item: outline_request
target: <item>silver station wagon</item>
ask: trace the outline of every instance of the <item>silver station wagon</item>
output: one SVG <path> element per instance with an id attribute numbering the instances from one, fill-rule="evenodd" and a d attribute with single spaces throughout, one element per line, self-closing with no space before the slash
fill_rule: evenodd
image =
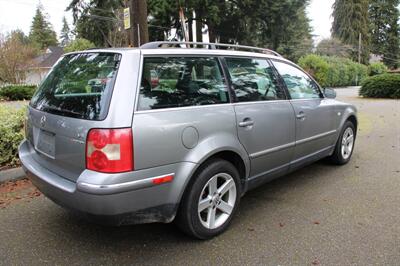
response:
<path id="1" fill-rule="evenodd" d="M 55 65 L 31 100 L 26 120 L 26 138 L 20 146 L 19 155 L 25 171 L 37 188 L 56 203 L 96 221 L 116 225 L 158 222 L 168 223 L 175 221 L 184 232 L 196 238 L 207 239 L 219 234 L 227 229 L 243 195 L 251 189 L 306 165 L 326 157 L 338 165 L 346 164 L 352 156 L 357 129 L 356 107 L 335 100 L 335 91 L 328 89 L 323 90 L 306 72 L 271 50 L 244 46 L 209 44 L 196 48 L 194 43 L 153 42 L 136 49 L 98 49 L 66 54 Z"/>

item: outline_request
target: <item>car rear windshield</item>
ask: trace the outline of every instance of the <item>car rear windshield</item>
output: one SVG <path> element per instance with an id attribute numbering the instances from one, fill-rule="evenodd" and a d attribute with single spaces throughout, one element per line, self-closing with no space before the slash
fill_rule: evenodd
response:
<path id="1" fill-rule="evenodd" d="M 59 115 L 90 120 L 102 120 L 107 116 L 109 104 L 111 97 L 116 75 L 121 58 L 121 54 L 112 53 L 108 53 L 89 52 L 87 53 L 73 54 L 67 55 L 60 60 L 56 66 L 52 69 L 31 100 L 31 106 L 36 109 Z"/>

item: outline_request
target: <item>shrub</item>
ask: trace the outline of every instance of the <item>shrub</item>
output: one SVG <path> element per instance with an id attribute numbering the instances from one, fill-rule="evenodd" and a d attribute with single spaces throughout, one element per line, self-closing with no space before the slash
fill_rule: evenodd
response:
<path id="1" fill-rule="evenodd" d="M 379 63 L 374 63 L 370 64 L 368 68 L 368 72 L 369 76 L 380 75 L 378 74 L 383 74 L 387 73 L 388 69 L 384 63 L 378 62 Z"/>
<path id="2" fill-rule="evenodd" d="M 27 100 L 31 99 L 37 87 L 36 85 L 9 85 L 2 88 L 0 88 L 0 97 L 5 99 L 6 100 L 14 101 L 19 100 Z"/>
<path id="3" fill-rule="evenodd" d="M 82 38 L 78 38 L 73 41 L 64 48 L 64 51 L 65 53 L 77 51 L 82 51 L 90 48 L 94 48 L 95 46 L 93 43 L 86 39 Z"/>
<path id="4" fill-rule="evenodd" d="M 321 86 L 325 86 L 327 81 L 328 72 L 329 66 L 327 62 L 321 57 L 317 55 L 313 54 L 311 54 L 306 56 L 299 59 L 299 65 L 306 71 L 316 79 L 321 85 Z"/>
<path id="5" fill-rule="evenodd" d="M 380 75 L 376 75 L 368 78 L 364 81 L 360 90 L 360 95 L 365 97 L 380 98 L 393 98 L 397 99 L 400 98 L 400 75 L 396 74 L 382 74 Z"/>
<path id="6" fill-rule="evenodd" d="M 326 86 L 331 87 L 337 87 L 352 86 L 359 85 L 368 75 L 368 70 L 367 66 L 353 62 L 352 60 L 346 58 L 334 57 L 330 57 L 324 56 L 323 58 L 326 60 L 329 66 L 328 73 L 328 77 Z"/>
<path id="7" fill-rule="evenodd" d="M 349 59 L 331 56 L 320 56 L 311 54 L 303 57 L 299 60 L 299 65 L 307 71 L 319 82 L 321 86 L 326 87 L 339 87 L 359 85 L 368 75 L 368 70 L 367 66 L 360 64 L 354 62 Z"/>
<path id="8" fill-rule="evenodd" d="M 0 167 L 13 167 L 19 165 L 18 152 L 18 147 L 24 137 L 24 120 L 26 108 L 19 108 L 19 109 L 9 106 L 6 104 L 0 104 Z"/>

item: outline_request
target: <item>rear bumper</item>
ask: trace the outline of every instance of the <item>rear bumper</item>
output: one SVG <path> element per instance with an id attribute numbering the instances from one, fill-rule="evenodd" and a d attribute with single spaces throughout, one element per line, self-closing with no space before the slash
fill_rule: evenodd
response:
<path id="1" fill-rule="evenodd" d="M 188 180 L 195 168 L 196 164 L 185 162 L 125 173 L 115 174 L 106 174 L 85 170 L 81 174 L 76 182 L 68 180 L 45 168 L 32 158 L 32 154 L 35 152 L 29 142 L 25 141 L 19 146 L 19 155 L 24 170 L 35 186 L 45 195 L 59 205 L 78 212 L 90 218 L 97 218 L 101 222 L 116 224 L 125 224 L 159 222 L 170 222 L 174 219 L 180 199 Z M 157 184 L 152 180 L 173 174 L 175 178 L 169 183 Z"/>

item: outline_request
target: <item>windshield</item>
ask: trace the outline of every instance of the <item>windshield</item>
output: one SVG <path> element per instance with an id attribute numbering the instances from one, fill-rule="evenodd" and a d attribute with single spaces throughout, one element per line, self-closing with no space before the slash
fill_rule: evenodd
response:
<path id="1" fill-rule="evenodd" d="M 109 53 L 88 52 L 88 53 L 66 55 L 52 70 L 41 85 L 31 100 L 31 106 L 36 109 L 43 111 L 60 115 L 90 120 L 103 120 L 107 116 L 109 104 L 116 75 L 119 66 L 121 54 Z"/>

